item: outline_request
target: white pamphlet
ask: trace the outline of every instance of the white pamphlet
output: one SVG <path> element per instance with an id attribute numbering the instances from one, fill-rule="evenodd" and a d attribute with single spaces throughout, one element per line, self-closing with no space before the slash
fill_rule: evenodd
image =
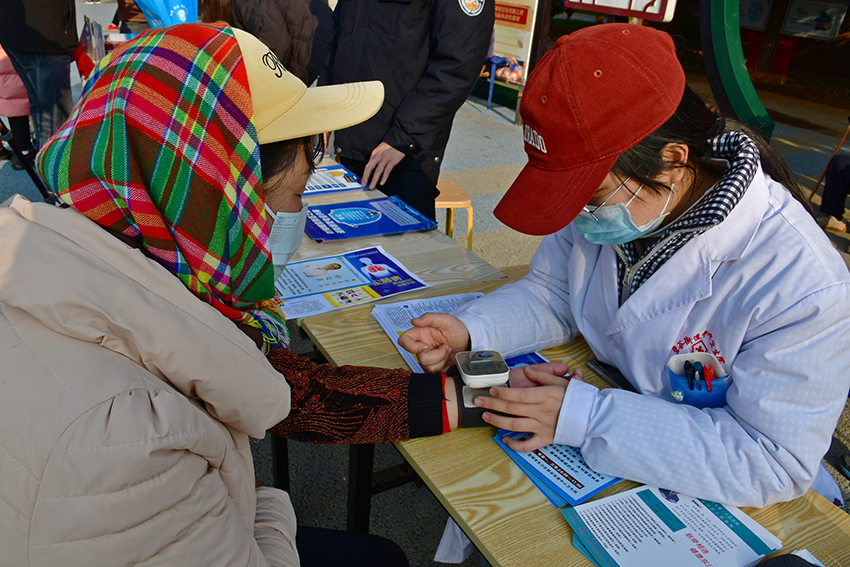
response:
<path id="1" fill-rule="evenodd" d="M 414 355 L 407 351 L 398 344 L 398 339 L 404 332 L 412 327 L 411 320 L 428 312 L 443 313 L 449 313 L 466 303 L 484 295 L 483 293 L 477 292 L 413 300 L 373 306 L 372 315 L 394 343 L 398 351 L 413 371 L 417 373 L 425 372 Z"/>
<path id="2" fill-rule="evenodd" d="M 574 530 L 573 545 L 598 567 L 655 567 L 661 565 L 674 565 L 678 567 L 748 567 L 756 564 L 767 555 L 782 547 L 782 542 L 754 520 L 736 508 L 648 486 L 643 486 L 572 508 L 561 510 Z"/>

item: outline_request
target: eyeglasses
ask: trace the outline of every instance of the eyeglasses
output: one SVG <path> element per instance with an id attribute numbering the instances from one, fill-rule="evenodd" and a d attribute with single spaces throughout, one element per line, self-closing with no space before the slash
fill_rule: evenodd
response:
<path id="1" fill-rule="evenodd" d="M 594 213 L 602 207 L 615 195 L 621 190 L 632 177 L 629 177 L 619 185 L 615 191 L 598 206 L 590 206 L 592 207 L 585 206 L 579 214 L 583 213 L 590 216 L 594 221 L 598 223 L 599 221 L 598 217 Z"/>
<path id="2" fill-rule="evenodd" d="M 313 159 L 314 163 L 318 163 L 324 155 L 325 149 L 324 138 L 324 134 L 316 134 L 313 139 Z"/>

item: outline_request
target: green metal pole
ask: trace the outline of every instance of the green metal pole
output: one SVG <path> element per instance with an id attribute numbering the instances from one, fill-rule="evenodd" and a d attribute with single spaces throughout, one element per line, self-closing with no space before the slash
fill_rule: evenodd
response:
<path id="1" fill-rule="evenodd" d="M 705 65 L 711 87 L 718 104 L 724 113 L 732 116 L 754 128 L 769 140 L 772 135 L 775 124 L 767 113 L 754 88 L 746 68 L 740 39 L 739 16 L 739 0 L 701 0 L 700 9 L 701 23 L 700 30 Z"/>

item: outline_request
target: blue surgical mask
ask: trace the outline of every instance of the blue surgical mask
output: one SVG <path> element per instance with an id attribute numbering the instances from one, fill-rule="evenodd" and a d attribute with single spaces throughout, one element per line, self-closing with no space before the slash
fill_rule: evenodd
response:
<path id="1" fill-rule="evenodd" d="M 631 217 L 628 207 L 643 187 L 642 184 L 628 202 L 605 206 L 604 203 L 591 211 L 586 206 L 573 222 L 573 226 L 591 243 L 602 245 L 618 245 L 636 240 L 654 231 L 669 213 L 665 212 L 672 196 L 673 188 L 671 187 L 664 208 L 659 216 L 640 226 L 635 225 Z M 605 202 L 621 189 L 629 179 L 627 179 Z"/>
<path id="2" fill-rule="evenodd" d="M 266 203 L 265 210 L 273 222 L 268 241 L 268 247 L 272 254 L 275 281 L 280 277 L 287 263 L 297 250 L 301 243 L 303 238 L 308 210 L 308 206 L 302 206 L 301 212 L 295 213 L 278 212 L 274 214 Z"/>

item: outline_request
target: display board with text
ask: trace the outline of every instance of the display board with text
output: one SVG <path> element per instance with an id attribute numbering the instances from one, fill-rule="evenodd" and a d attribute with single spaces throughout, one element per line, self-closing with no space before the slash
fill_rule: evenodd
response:
<path id="1" fill-rule="evenodd" d="M 676 0 L 587 0 L 579 1 L 565 0 L 564 4 L 566 8 L 609 14 L 654 21 L 667 22 L 671 21 L 675 10 Z"/>

